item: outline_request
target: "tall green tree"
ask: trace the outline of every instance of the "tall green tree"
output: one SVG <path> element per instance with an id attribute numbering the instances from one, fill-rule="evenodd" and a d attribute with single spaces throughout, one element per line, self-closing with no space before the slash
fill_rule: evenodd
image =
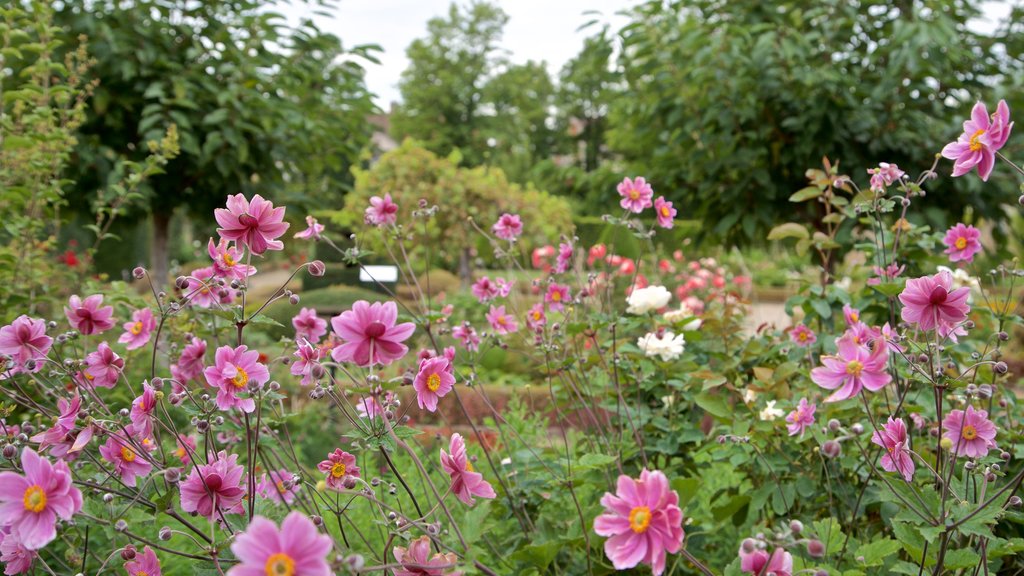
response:
<path id="1" fill-rule="evenodd" d="M 529 61 L 520 65 L 510 65 L 487 83 L 484 89 L 484 100 L 491 109 L 483 130 L 487 138 L 487 143 L 491 151 L 491 163 L 502 168 L 513 181 L 524 181 L 533 165 L 551 156 L 558 145 L 559 136 L 551 120 L 555 94 L 555 86 L 544 62 Z"/>
<path id="2" fill-rule="evenodd" d="M 571 134 L 577 145 L 578 164 L 588 173 L 598 168 L 606 145 L 607 119 L 612 102 L 620 90 L 622 76 L 613 60 L 614 46 L 613 37 L 608 26 L 604 26 L 598 33 L 585 39 L 580 53 L 564 65 L 561 71 L 557 97 L 560 128 Z"/>

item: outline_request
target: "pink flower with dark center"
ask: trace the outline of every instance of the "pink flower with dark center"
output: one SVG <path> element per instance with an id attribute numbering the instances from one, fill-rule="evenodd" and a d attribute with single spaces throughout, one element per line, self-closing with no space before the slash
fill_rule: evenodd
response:
<path id="1" fill-rule="evenodd" d="M 220 227 L 217 231 L 223 240 L 234 241 L 250 250 L 253 254 L 260 255 L 269 250 L 283 250 L 283 243 L 277 239 L 285 233 L 290 225 L 284 221 L 285 207 L 274 207 L 273 203 L 264 199 L 258 193 L 249 202 L 242 194 L 228 195 L 226 208 L 219 208 L 214 211 L 215 218 Z"/>
<path id="2" fill-rule="evenodd" d="M 574 253 L 574 246 L 570 243 L 560 243 L 554 271 L 557 275 L 566 272 L 571 267 Z"/>
<path id="3" fill-rule="evenodd" d="M 953 288 L 953 275 L 946 271 L 942 271 L 934 275 L 908 280 L 905 289 L 898 297 L 904 306 L 901 312 L 902 319 L 909 323 L 918 325 L 921 330 L 926 331 L 945 325 L 954 326 L 966 320 L 970 308 L 967 302 L 970 292 L 970 287 Z"/>
<path id="4" fill-rule="evenodd" d="M 370 198 L 370 206 L 365 209 L 364 221 L 368 224 L 380 227 L 387 225 L 392 225 L 396 223 L 399 206 L 393 202 L 390 194 L 385 193 L 383 197 L 374 196 Z"/>
<path id="5" fill-rule="evenodd" d="M 50 350 L 53 339 L 45 334 L 46 324 L 42 319 L 32 319 L 25 315 L 21 315 L 10 324 L 0 328 L 0 353 L 10 356 L 13 361 L 13 367 L 7 369 L 13 374 L 21 371 L 30 360 L 36 365 L 28 372 L 37 372 L 42 369 L 42 361 Z"/>
<path id="6" fill-rule="evenodd" d="M 245 532 L 237 536 L 230 548 L 240 563 L 233 566 L 227 571 L 227 576 L 332 576 L 333 572 L 327 559 L 332 547 L 331 537 L 319 533 L 314 523 L 300 512 L 294 510 L 282 521 L 280 531 L 273 521 L 255 515 Z"/>
<path id="7" fill-rule="evenodd" d="M 497 282 L 492 282 L 489 277 L 483 276 L 474 283 L 471 288 L 472 294 L 477 298 L 480 303 L 485 303 L 498 297 L 500 294 L 502 286 Z"/>
<path id="8" fill-rule="evenodd" d="M 306 386 L 315 383 L 318 379 L 314 374 L 315 367 L 319 365 L 321 351 L 304 339 L 298 342 L 297 350 L 292 355 L 297 359 L 292 362 L 290 369 L 290 374 L 302 377 L 300 384 Z"/>
<path id="9" fill-rule="evenodd" d="M 153 434 L 153 414 L 155 410 L 157 401 L 157 391 L 147 382 L 143 382 L 143 393 L 133 400 L 130 412 L 130 419 L 132 423 L 132 430 L 138 437 L 145 438 L 150 438 Z"/>
<path id="10" fill-rule="evenodd" d="M 217 459 L 212 463 L 193 467 L 189 475 L 180 485 L 180 501 L 182 510 L 188 513 L 194 513 L 212 520 L 218 512 L 241 514 L 243 510 L 241 504 L 246 491 L 243 487 L 245 468 L 237 464 L 238 454 L 228 456 L 223 450 L 217 454 Z"/>
<path id="11" fill-rule="evenodd" d="M 740 552 L 741 566 L 741 571 L 756 576 L 793 576 L 793 560 L 792 555 L 781 548 L 776 548 L 770 556 L 765 550 L 757 550 L 747 553 L 741 548 Z"/>
<path id="12" fill-rule="evenodd" d="M 943 242 L 947 247 L 945 251 L 951 262 L 956 262 L 960 261 L 971 262 L 976 254 L 982 250 L 980 239 L 980 231 L 974 227 L 959 223 L 949 229 L 945 235 Z"/>
<path id="13" fill-rule="evenodd" d="M 296 332 L 295 340 L 305 339 L 314 344 L 318 342 L 322 336 L 327 333 L 327 321 L 318 316 L 316 309 L 308 308 L 303 307 L 297 315 L 292 318 L 292 324 Z"/>
<path id="14" fill-rule="evenodd" d="M 9 471 L 0 473 L 0 516 L 4 525 L 10 526 L 11 532 L 26 550 L 39 550 L 56 538 L 56 522 L 58 518 L 68 521 L 81 510 L 83 502 L 81 492 L 73 486 L 71 473 L 66 463 L 59 460 L 53 465 L 30 448 L 23 448 L 21 456 L 21 463 L 24 474 Z"/>
<path id="15" fill-rule="evenodd" d="M 347 476 L 360 477 L 360 469 L 356 464 L 356 459 L 354 455 L 344 451 L 339 448 L 330 453 L 327 459 L 319 463 L 317 467 L 321 472 L 325 473 L 325 481 L 329 487 L 339 490 L 343 489 L 344 478 Z"/>
<path id="16" fill-rule="evenodd" d="M 658 226 L 668 229 L 672 228 L 674 225 L 674 219 L 677 214 L 677 210 L 673 207 L 673 203 L 659 196 L 654 203 L 654 207 L 656 214 L 657 222 Z"/>
<path id="17" fill-rule="evenodd" d="M 467 322 L 452 328 L 452 336 L 460 341 L 464 348 L 473 352 L 478 351 L 481 340 L 475 329 Z"/>
<path id="18" fill-rule="evenodd" d="M 293 482 L 293 473 L 285 469 L 281 469 L 265 473 L 258 484 L 256 489 L 258 494 L 262 497 L 273 501 L 277 503 L 283 503 L 292 504 L 300 487 L 300 484 Z"/>
<path id="19" fill-rule="evenodd" d="M 504 335 L 518 331 L 518 324 L 514 316 L 507 314 L 504 305 L 496 307 L 492 305 L 488 313 L 485 315 L 492 329 L 499 335 Z"/>
<path id="20" fill-rule="evenodd" d="M 188 300 L 189 304 L 195 307 L 206 309 L 213 308 L 220 303 L 220 298 L 219 294 L 222 288 L 218 285 L 214 267 L 210 266 L 193 270 L 187 278 L 188 284 L 184 291 L 185 296 Z"/>
<path id="21" fill-rule="evenodd" d="M 972 109 L 971 118 L 963 123 L 963 132 L 956 142 L 948 143 L 941 151 L 941 156 L 955 161 L 952 176 L 957 177 L 966 174 L 976 167 L 979 175 L 983 181 L 987 180 L 994 166 L 995 154 L 1007 141 L 1013 126 L 1009 118 L 1009 110 L 1005 100 L 1000 100 L 995 113 L 990 117 L 984 104 L 978 101 Z"/>
<path id="22" fill-rule="evenodd" d="M 987 417 L 987 412 L 983 410 L 976 410 L 968 404 L 966 411 L 960 410 L 953 410 L 942 420 L 943 438 L 952 442 L 953 446 L 951 450 L 957 457 L 980 458 L 986 456 L 989 450 L 997 445 L 994 440 L 997 433 L 997 428 Z"/>
<path id="23" fill-rule="evenodd" d="M 439 399 L 452 390 L 456 380 L 450 371 L 450 363 L 448 359 L 442 356 L 425 360 L 420 363 L 419 370 L 414 380 L 413 386 L 416 392 L 419 407 L 435 413 Z"/>
<path id="24" fill-rule="evenodd" d="M 142 553 L 136 555 L 134 559 L 125 563 L 124 567 L 129 576 L 162 576 L 160 561 L 153 550 L 149 546 L 145 546 Z"/>
<path id="25" fill-rule="evenodd" d="M 799 403 L 796 409 L 791 412 L 786 416 L 787 428 L 790 436 L 798 434 L 802 437 L 808 427 L 814 424 L 815 418 L 816 404 L 809 404 L 806 398 L 802 398 Z"/>
<path id="26" fill-rule="evenodd" d="M 12 534 L 9 526 L 1 526 L 0 531 L 0 561 L 5 567 L 4 575 L 11 576 L 29 572 L 32 568 L 33 563 L 38 554 L 33 550 L 26 548 L 17 534 Z"/>
<path id="27" fill-rule="evenodd" d="M 594 520 L 594 530 L 600 536 L 609 537 L 604 546 L 606 555 L 617 570 L 626 570 L 643 563 L 650 566 L 655 576 L 662 574 L 665 568 L 666 553 L 677 553 L 680 549 L 685 534 L 682 527 L 683 515 L 678 505 L 678 494 L 670 488 L 668 480 L 663 472 L 643 469 L 638 480 L 624 475 L 618 477 L 616 494 L 606 492 L 600 500 L 605 512 Z"/>
<path id="28" fill-rule="evenodd" d="M 533 331 L 537 331 L 545 326 L 547 321 L 544 309 L 544 305 L 541 303 L 537 303 L 527 312 L 526 319 L 526 323 L 528 328 Z"/>
<path id="29" fill-rule="evenodd" d="M 211 237 L 208 242 L 208 253 L 213 262 L 212 268 L 216 276 L 227 279 L 233 279 L 241 281 L 245 281 L 247 277 L 256 273 L 256 268 L 252 266 L 247 266 L 243 261 L 244 252 L 222 237 L 215 245 Z"/>
<path id="30" fill-rule="evenodd" d="M 112 434 L 108 438 L 106 443 L 98 449 L 103 458 L 114 466 L 114 472 L 126 486 L 132 487 L 136 486 L 136 478 L 148 475 L 152 471 L 152 466 L 145 455 L 141 455 L 135 443 L 129 442 L 125 439 L 117 438 Z"/>
<path id="31" fill-rule="evenodd" d="M 307 215 L 305 219 L 307 225 L 306 229 L 294 235 L 295 238 L 301 239 L 320 240 L 323 231 L 325 227 L 317 222 L 316 218 Z"/>
<path id="32" fill-rule="evenodd" d="M 639 213 L 652 206 L 653 189 L 649 183 L 642 177 L 637 177 L 634 181 L 627 177 L 617 187 L 617 191 L 622 198 L 619 204 L 622 208 L 634 213 Z"/>
<path id="33" fill-rule="evenodd" d="M 495 498 L 496 494 L 490 484 L 484 480 L 482 474 L 475 472 L 468 458 L 464 441 L 460 434 L 454 433 L 450 440 L 450 454 L 445 452 L 443 447 L 440 451 L 440 461 L 445 472 L 449 474 L 451 481 L 450 490 L 461 501 L 467 505 L 472 505 L 474 501 L 474 496 L 487 499 Z"/>
<path id="34" fill-rule="evenodd" d="M 215 355 L 215 365 L 208 367 L 204 370 L 205 379 L 210 386 L 218 389 L 216 401 L 220 410 L 229 410 L 236 407 L 249 414 L 255 410 L 255 401 L 251 398 L 239 398 L 238 394 L 247 393 L 252 387 L 260 387 L 270 379 L 268 368 L 258 361 L 260 355 L 258 351 L 248 349 L 246 345 L 235 347 L 223 346 L 218 348 Z"/>
<path id="35" fill-rule="evenodd" d="M 497 237 L 505 240 L 512 241 L 519 237 L 523 231 L 523 224 L 519 215 L 503 213 L 492 227 L 492 231 Z"/>
<path id="36" fill-rule="evenodd" d="M 115 324 L 112 318 L 114 310 L 112 306 L 102 306 L 104 296 L 100 294 L 88 296 L 83 300 L 77 295 L 72 295 L 69 299 L 68 305 L 64 309 L 65 314 L 72 327 L 83 335 L 99 334 L 112 328 Z"/>
<path id="37" fill-rule="evenodd" d="M 87 367 L 85 373 L 90 377 L 89 381 L 92 386 L 107 388 L 113 388 L 117 382 L 124 368 L 124 360 L 115 353 L 106 342 L 101 342 L 96 351 L 91 353 L 86 356 Z"/>
<path id="38" fill-rule="evenodd" d="M 363 367 L 377 364 L 385 366 L 404 357 L 409 348 L 402 343 L 412 335 L 415 329 L 415 324 L 407 322 L 397 324 L 397 306 L 393 301 L 369 303 L 361 300 L 354 303 L 351 309 L 331 319 L 332 328 L 345 342 L 331 351 L 332 359 L 338 362 L 350 362 Z"/>
<path id="39" fill-rule="evenodd" d="M 396 562 L 402 565 L 401 569 L 395 571 L 395 576 L 461 576 L 462 572 L 447 572 L 447 570 L 455 566 L 458 559 L 455 553 L 437 553 L 431 556 L 431 539 L 425 535 L 411 541 L 408 548 L 397 546 L 393 546 L 393 554 Z"/>
<path id="40" fill-rule="evenodd" d="M 807 326 L 801 323 L 793 327 L 790 332 L 790 339 L 797 346 L 806 348 L 812 346 L 816 341 L 816 334 Z"/>
<path id="41" fill-rule="evenodd" d="M 838 341 L 838 354 L 834 356 L 822 356 L 821 361 L 823 366 L 815 368 L 811 371 L 812 381 L 823 388 L 836 391 L 825 399 L 825 403 L 845 400 L 854 397 L 864 388 L 873 391 L 880 390 L 890 382 L 891 378 L 887 371 L 888 347 L 877 342 L 872 352 L 858 345 L 851 339 L 843 338 Z"/>
<path id="42" fill-rule="evenodd" d="M 119 343 L 125 344 L 128 350 L 138 349 L 148 343 L 152 332 L 156 327 L 156 322 L 153 316 L 152 310 L 148 308 L 141 308 L 132 313 L 132 321 L 122 324 L 125 331 L 118 340 Z"/>
<path id="43" fill-rule="evenodd" d="M 907 427 L 902 418 L 895 419 L 890 416 L 883 428 L 874 432 L 872 436 L 872 442 L 888 451 L 881 458 L 881 464 L 884 470 L 891 472 L 899 472 L 907 482 L 911 481 L 916 467 L 910 450 Z"/>
<path id="44" fill-rule="evenodd" d="M 571 301 L 570 287 L 566 285 L 553 283 L 548 286 L 545 296 L 545 301 L 551 311 L 564 311 L 566 303 Z"/>
<path id="45" fill-rule="evenodd" d="M 188 344 L 185 346 L 176 364 L 181 375 L 187 379 L 196 379 L 203 373 L 205 353 L 207 349 L 207 344 L 205 340 L 196 337 L 192 337 Z"/>

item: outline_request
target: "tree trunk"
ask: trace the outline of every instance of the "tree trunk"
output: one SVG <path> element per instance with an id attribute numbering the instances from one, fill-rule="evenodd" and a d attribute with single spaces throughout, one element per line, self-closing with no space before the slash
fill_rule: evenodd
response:
<path id="1" fill-rule="evenodd" d="M 464 287 L 468 287 L 473 282 L 471 261 L 472 257 L 470 248 L 466 247 L 461 251 L 458 269 L 459 276 Z"/>
<path id="2" fill-rule="evenodd" d="M 153 226 L 150 269 L 151 276 L 158 290 L 164 287 L 168 280 L 169 257 L 168 250 L 169 227 L 171 216 L 170 212 L 156 211 L 152 214 Z"/>

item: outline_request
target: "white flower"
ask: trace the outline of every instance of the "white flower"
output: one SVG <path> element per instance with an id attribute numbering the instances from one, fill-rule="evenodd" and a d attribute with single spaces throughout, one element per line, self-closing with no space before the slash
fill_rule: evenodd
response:
<path id="1" fill-rule="evenodd" d="M 772 421 L 784 415 L 784 411 L 775 407 L 776 401 L 772 400 L 766 402 L 766 407 L 760 412 L 759 416 L 762 421 Z"/>
<path id="2" fill-rule="evenodd" d="M 757 392 L 752 389 L 744 389 L 743 396 L 743 401 L 748 404 L 752 403 L 756 400 L 757 396 Z"/>
<path id="3" fill-rule="evenodd" d="M 667 305 L 673 295 L 664 286 L 651 286 L 633 290 L 626 300 L 628 305 L 627 312 L 633 314 L 641 315 L 653 310 L 656 310 Z"/>
<path id="4" fill-rule="evenodd" d="M 676 335 L 669 331 L 665 331 L 660 338 L 657 333 L 650 333 L 638 339 L 637 346 L 649 357 L 659 356 L 664 361 L 670 361 L 676 359 L 683 353 L 685 346 L 685 339 L 682 334 Z"/>
<path id="5" fill-rule="evenodd" d="M 681 303 L 679 309 L 671 310 L 665 313 L 663 317 L 667 322 L 674 323 L 682 321 L 696 316 L 690 307 L 685 303 Z M 702 319 L 696 318 L 682 326 L 684 331 L 694 331 L 699 329 L 702 324 Z"/>

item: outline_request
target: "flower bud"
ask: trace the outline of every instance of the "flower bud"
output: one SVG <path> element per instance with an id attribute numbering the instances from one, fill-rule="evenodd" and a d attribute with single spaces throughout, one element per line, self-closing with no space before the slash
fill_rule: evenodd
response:
<path id="1" fill-rule="evenodd" d="M 172 537 L 172 532 L 170 528 L 165 526 L 159 530 L 158 537 L 161 541 L 169 541 Z"/>
<path id="2" fill-rule="evenodd" d="M 111 493 L 104 493 L 102 497 L 103 502 L 108 504 L 114 501 L 114 495 Z"/>
<path id="3" fill-rule="evenodd" d="M 144 278 L 146 274 L 146 270 L 142 267 L 135 267 L 132 273 L 134 278 L 140 280 Z"/>
<path id="4" fill-rule="evenodd" d="M 834 440 L 829 440 L 824 443 L 821 448 L 822 452 L 826 457 L 830 458 L 834 458 L 838 457 L 841 453 L 841 445 L 838 441 Z"/>
<path id="5" fill-rule="evenodd" d="M 177 468 L 168 468 L 164 473 L 165 480 L 170 484 L 177 483 L 180 479 L 180 470 Z"/>
<path id="6" fill-rule="evenodd" d="M 343 487 L 350 490 L 355 488 L 357 484 L 357 481 L 355 477 L 350 475 L 347 475 L 343 478 L 342 483 Z"/>
<path id="7" fill-rule="evenodd" d="M 952 440 L 947 437 L 943 437 L 940 443 L 940 447 L 944 450 L 949 450 L 952 448 L 953 444 Z"/>
<path id="8" fill-rule="evenodd" d="M 807 548 L 808 555 L 815 558 L 822 558 L 825 554 L 825 547 L 821 540 L 813 539 L 808 541 L 806 546 Z"/>
<path id="9" fill-rule="evenodd" d="M 17 448 L 12 444 L 6 444 L 2 450 L 2 454 L 4 458 L 9 459 L 13 459 L 18 455 Z"/>
<path id="10" fill-rule="evenodd" d="M 997 335 L 998 339 L 1002 341 L 1008 341 L 1009 337 L 1008 333 L 1004 331 L 1001 331 L 997 333 Z"/>
<path id="11" fill-rule="evenodd" d="M 862 424 L 858 423 L 854 423 L 851 427 L 851 431 L 855 434 L 860 434 L 864 432 L 864 428 Z"/>
<path id="12" fill-rule="evenodd" d="M 1022 501 L 1021 497 L 1015 495 L 1010 498 L 1008 502 L 1008 506 L 1015 508 L 1022 506 Z"/>
<path id="13" fill-rule="evenodd" d="M 291 305 L 296 305 L 299 303 L 300 299 L 299 295 L 295 294 L 291 294 L 289 298 L 289 301 Z"/>
<path id="14" fill-rule="evenodd" d="M 1006 363 L 1002 361 L 998 361 L 993 367 L 994 371 L 999 374 L 1006 374 L 1008 370 L 1008 367 Z"/>
<path id="15" fill-rule="evenodd" d="M 120 555 L 123 560 L 127 561 L 131 561 L 136 557 L 137 551 L 133 545 L 129 544 L 122 549 Z"/>
<path id="16" fill-rule="evenodd" d="M 123 532 L 128 529 L 128 524 L 125 520 L 121 519 L 115 523 L 114 527 L 115 531 L 119 532 Z"/>
<path id="17" fill-rule="evenodd" d="M 311 276 L 318 277 L 324 276 L 326 269 L 325 264 L 319 260 L 315 260 L 310 262 L 308 266 L 308 270 Z"/>
<path id="18" fill-rule="evenodd" d="M 745 553 L 749 554 L 755 551 L 757 547 L 757 543 L 753 538 L 747 538 L 742 541 L 741 546 L 741 550 Z"/>
<path id="19" fill-rule="evenodd" d="M 828 421 L 828 429 L 833 432 L 837 432 L 841 428 L 841 424 L 838 420 L 833 418 Z"/>
<path id="20" fill-rule="evenodd" d="M 804 527 L 802 523 L 798 520 L 793 520 L 790 524 L 790 531 L 795 535 L 799 535 L 802 531 Z"/>
<path id="21" fill-rule="evenodd" d="M 175 285 L 177 289 L 182 290 L 187 289 L 188 285 L 188 281 L 187 277 L 183 276 L 178 276 L 175 280 Z"/>

